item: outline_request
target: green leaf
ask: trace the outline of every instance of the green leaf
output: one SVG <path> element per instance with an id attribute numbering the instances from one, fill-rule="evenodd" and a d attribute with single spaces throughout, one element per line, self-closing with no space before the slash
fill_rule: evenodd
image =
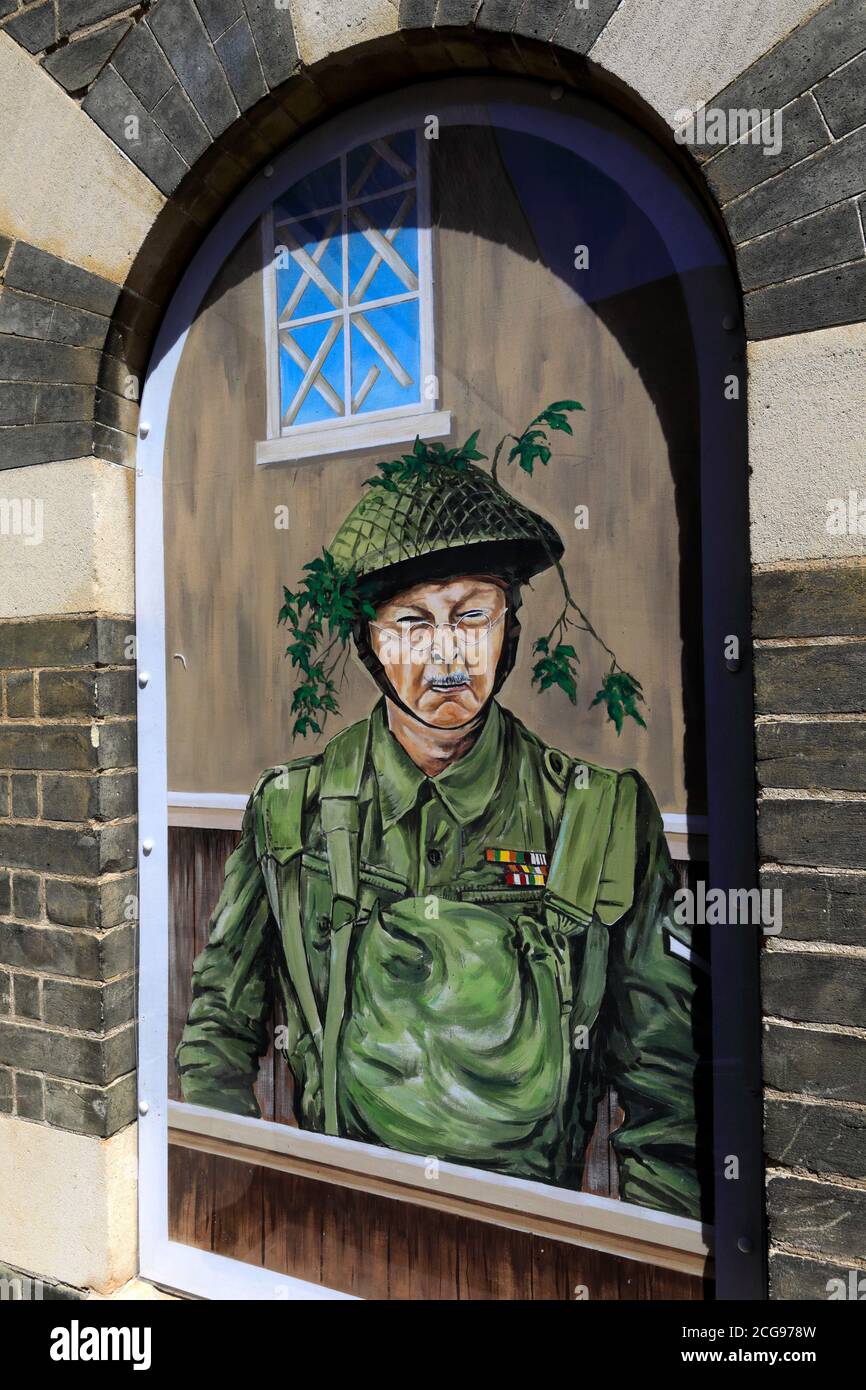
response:
<path id="1" fill-rule="evenodd" d="M 603 703 L 605 704 L 609 720 L 613 722 L 619 736 L 624 726 L 625 717 L 632 717 L 641 727 L 646 728 L 646 722 L 637 708 L 637 702 L 643 703 L 644 699 L 640 682 L 626 671 L 610 671 L 603 679 L 602 686 L 590 704 L 590 708 Z"/>

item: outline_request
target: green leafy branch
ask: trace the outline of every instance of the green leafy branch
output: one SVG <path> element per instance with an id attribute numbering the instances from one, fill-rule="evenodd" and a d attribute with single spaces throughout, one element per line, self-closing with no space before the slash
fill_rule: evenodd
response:
<path id="1" fill-rule="evenodd" d="M 520 468 L 532 476 L 536 461 L 546 466 L 553 451 L 546 431 L 560 431 L 572 435 L 573 429 L 567 418 L 567 412 L 582 411 L 583 407 L 578 401 L 567 400 L 551 403 L 533 419 L 521 435 L 506 434 L 500 441 L 495 450 L 491 470 L 492 477 L 498 480 L 497 472 L 500 455 L 505 443 L 511 439 L 514 443 L 507 460 L 509 464 L 518 459 Z"/>
<path id="2" fill-rule="evenodd" d="M 365 485 L 372 487 L 381 487 L 392 493 L 397 493 L 406 485 L 419 478 L 428 479 L 438 467 L 452 467 L 456 471 L 465 471 L 470 462 L 484 460 L 487 456 L 477 451 L 476 447 L 479 431 L 475 430 L 461 448 L 446 449 L 440 441 L 426 443 L 416 436 L 412 452 L 396 460 L 376 464 L 382 477 L 374 477 L 364 480 Z"/>
<path id="3" fill-rule="evenodd" d="M 339 682 L 333 677 L 339 662 L 343 660 L 342 678 L 349 652 L 348 640 L 354 623 L 360 618 L 375 618 L 375 608 L 359 595 L 357 577 L 353 570 L 346 573 L 340 570 L 328 549 L 304 566 L 305 576 L 297 592 L 284 587 L 284 603 L 277 620 L 288 627 L 292 638 L 285 652 L 302 677 L 292 696 L 291 712 L 295 716 L 292 737 L 320 734 L 329 714 L 340 712 L 336 694 Z"/>

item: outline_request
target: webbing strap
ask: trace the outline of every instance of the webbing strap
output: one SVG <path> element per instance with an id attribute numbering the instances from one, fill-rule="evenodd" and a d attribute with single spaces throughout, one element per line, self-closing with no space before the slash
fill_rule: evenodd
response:
<path id="1" fill-rule="evenodd" d="M 359 917 L 360 827 L 359 799 L 367 757 L 369 721 L 364 721 L 348 729 L 331 742 L 324 754 L 320 811 L 322 829 L 325 836 L 332 892 L 329 978 L 323 1044 L 323 1096 L 325 1133 L 339 1134 L 337 1092 L 337 1069 L 339 1040 L 345 1012 L 349 952 L 353 929 Z M 370 897 L 368 912 L 375 901 L 375 893 L 365 888 L 365 898 Z"/>
<path id="2" fill-rule="evenodd" d="M 593 920 L 611 829 L 616 798 L 618 773 L 578 763 L 571 769 L 545 893 L 545 903 L 583 927 Z"/>

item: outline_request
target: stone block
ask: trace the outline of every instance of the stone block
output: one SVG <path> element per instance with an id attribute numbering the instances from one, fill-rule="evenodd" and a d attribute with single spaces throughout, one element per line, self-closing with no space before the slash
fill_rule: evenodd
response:
<path id="1" fill-rule="evenodd" d="M 736 253 L 741 283 L 746 291 L 797 277 L 860 258 L 863 252 L 863 241 L 856 203 L 852 200 L 838 204 L 739 246 Z"/>

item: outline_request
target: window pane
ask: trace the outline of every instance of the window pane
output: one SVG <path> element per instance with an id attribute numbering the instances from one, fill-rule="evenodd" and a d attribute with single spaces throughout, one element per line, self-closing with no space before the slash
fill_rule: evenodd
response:
<path id="1" fill-rule="evenodd" d="M 342 303 L 341 216 L 340 210 L 320 217 L 308 217 L 290 226 L 277 227 L 277 243 L 287 249 L 288 255 L 280 253 L 277 263 L 277 306 L 280 321 L 337 310 Z"/>
<path id="2" fill-rule="evenodd" d="M 281 217 L 296 217 L 308 212 L 339 205 L 341 198 L 341 185 L 340 162 L 338 158 L 316 170 L 297 183 L 279 198 L 275 204 L 275 217 L 278 222 Z"/>
<path id="3" fill-rule="evenodd" d="M 363 197 L 382 192 L 414 180 L 416 169 L 414 132 L 410 130 L 369 144 L 362 145 L 350 152 L 347 158 L 347 179 L 349 198 Z"/>
<path id="4" fill-rule="evenodd" d="M 412 300 L 352 316 L 352 351 L 353 413 L 362 413 L 418 403 L 420 399 L 419 301 Z"/>
<path id="5" fill-rule="evenodd" d="M 344 372 L 342 318 L 336 318 L 280 331 L 281 416 L 283 425 L 300 425 L 340 418 L 343 413 Z"/>
<path id="6" fill-rule="evenodd" d="M 349 209 L 349 226 L 348 249 L 350 297 L 353 304 L 416 291 L 418 287 L 418 236 L 416 198 L 414 189 Z"/>

